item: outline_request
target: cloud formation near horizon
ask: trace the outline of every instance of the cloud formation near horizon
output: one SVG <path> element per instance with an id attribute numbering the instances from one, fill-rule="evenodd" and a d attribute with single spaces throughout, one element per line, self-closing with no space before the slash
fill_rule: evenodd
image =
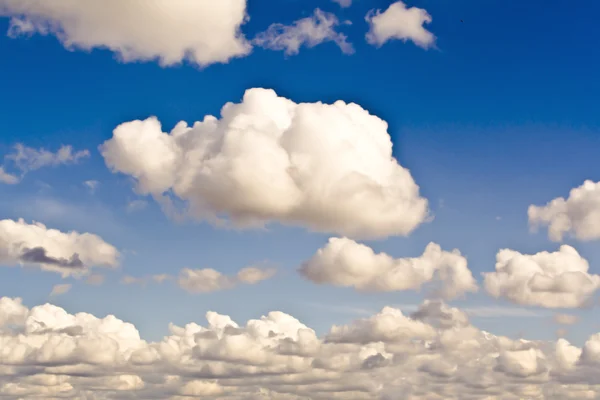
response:
<path id="1" fill-rule="evenodd" d="M 464 312 L 440 302 L 426 302 L 411 316 L 404 315 L 401 310 L 388 307 L 373 315 L 344 325 L 333 325 L 326 334 L 321 336 L 291 315 L 275 311 L 240 326 L 228 316 L 212 312 L 206 314 L 207 324 L 203 326 L 193 323 L 181 327 L 170 324 L 170 334 L 157 343 L 143 340 L 135 326 L 111 315 L 101 318 L 86 313 L 70 314 L 63 309 L 49 304 L 28 308 L 23 305 L 21 299 L 1 297 L 0 305 L 0 395 L 5 398 L 37 397 L 118 399 L 143 398 L 180 399 L 187 397 L 217 399 L 268 398 L 277 400 L 322 399 L 393 399 L 400 392 L 408 399 L 487 398 L 518 399 L 523 397 L 573 399 L 592 398 L 600 394 L 594 378 L 600 371 L 600 335 L 592 335 L 580 349 L 562 338 L 555 342 L 515 340 L 485 332 L 472 325 Z"/>

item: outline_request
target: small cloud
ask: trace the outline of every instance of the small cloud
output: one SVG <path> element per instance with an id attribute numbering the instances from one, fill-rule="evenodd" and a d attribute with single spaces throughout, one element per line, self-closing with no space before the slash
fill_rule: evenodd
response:
<path id="1" fill-rule="evenodd" d="M 499 216 L 497 216 L 495 217 L 496 221 L 500 221 L 502 218 Z"/>
<path id="2" fill-rule="evenodd" d="M 16 176 L 5 171 L 3 167 L 0 166 L 0 183 L 2 183 L 12 185 L 19 183 L 20 179 Z"/>
<path id="3" fill-rule="evenodd" d="M 343 8 L 347 8 L 351 6 L 352 4 L 352 0 L 331 0 L 333 1 L 338 4 L 339 4 L 339 6 Z"/>
<path id="4" fill-rule="evenodd" d="M 87 278 L 85 282 L 90 285 L 97 286 L 98 286 L 104 283 L 105 279 L 106 278 L 102 275 L 98 274 L 92 274 Z"/>
<path id="5" fill-rule="evenodd" d="M 311 48 L 325 42 L 335 42 L 345 55 L 354 53 L 354 49 L 351 43 L 347 42 L 347 36 L 341 33 L 337 32 L 335 28 L 340 24 L 339 20 L 334 14 L 321 11 L 320 9 L 316 9 L 311 17 L 304 18 L 296 21 L 291 25 L 285 25 L 278 23 L 273 24 L 265 31 L 257 35 L 253 41 L 256 45 L 267 49 L 279 51 L 284 51 L 286 55 L 297 55 L 302 45 Z"/>
<path id="6" fill-rule="evenodd" d="M 50 294 L 50 296 L 57 296 L 65 294 L 65 293 L 69 292 L 73 285 L 69 284 L 59 284 L 54 286 Z"/>
<path id="7" fill-rule="evenodd" d="M 89 190 L 91 194 L 94 194 L 98 187 L 100 183 L 98 181 L 94 180 L 88 180 L 83 183 Z"/>
<path id="8" fill-rule="evenodd" d="M 573 325 L 577 323 L 579 319 L 579 317 L 574 315 L 564 314 L 558 313 L 554 315 L 553 319 L 556 324 L 563 325 Z"/>
<path id="9" fill-rule="evenodd" d="M 128 213 L 132 213 L 140 211 L 146 208 L 148 204 L 147 201 L 138 199 L 139 200 L 135 200 L 131 201 L 127 204 L 127 208 L 126 208 Z"/>

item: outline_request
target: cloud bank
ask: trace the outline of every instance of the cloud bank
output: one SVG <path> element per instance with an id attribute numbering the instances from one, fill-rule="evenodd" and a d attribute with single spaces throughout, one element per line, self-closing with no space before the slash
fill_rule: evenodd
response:
<path id="1" fill-rule="evenodd" d="M 135 326 L 110 315 L 100 319 L 88 313 L 70 314 L 63 309 L 49 304 L 28 308 L 18 299 L 2 297 L 0 301 L 0 397 L 8 399 L 31 398 L 94 399 L 177 399 L 192 398 L 237 400 L 266 398 L 279 400 L 322 399 L 396 399 L 399 392 L 407 399 L 592 399 L 600 395 L 596 380 L 600 365 L 600 335 L 592 335 L 580 349 L 562 338 L 555 342 L 515 340 L 485 332 L 472 325 L 464 313 L 440 302 L 426 303 L 412 316 L 406 316 L 400 310 L 387 307 L 377 314 L 339 326 L 333 325 L 323 337 L 292 316 L 275 311 L 241 325 L 226 316 L 211 311 L 206 314 L 207 325 L 191 323 L 183 327 L 170 325 L 170 334 L 157 343 L 143 340 Z"/>

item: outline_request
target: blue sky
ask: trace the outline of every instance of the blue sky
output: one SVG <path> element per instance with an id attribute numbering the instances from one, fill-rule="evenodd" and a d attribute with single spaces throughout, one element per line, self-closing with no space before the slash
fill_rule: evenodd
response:
<path id="1" fill-rule="evenodd" d="M 530 232 L 527 213 L 529 205 L 543 205 L 589 180 L 600 181 L 600 117 L 598 105 L 600 55 L 593 48 L 600 29 L 594 18 L 600 8 L 594 1 L 581 0 L 576 7 L 564 1 L 466 1 L 413 0 L 407 6 L 426 9 L 434 21 L 426 26 L 436 37 L 436 48 L 422 49 L 410 41 L 391 40 L 378 49 L 363 39 L 369 27 L 364 17 L 370 9 L 387 9 L 391 0 L 357 0 L 348 9 L 326 0 L 248 1 L 249 22 L 241 28 L 249 39 L 275 22 L 286 24 L 311 15 L 316 7 L 353 23 L 338 28 L 354 46 L 355 54 L 345 55 L 332 42 L 301 49 L 297 56 L 255 47 L 250 55 L 200 68 L 188 62 L 166 68 L 155 62 L 120 62 L 110 50 L 66 50 L 55 36 L 0 37 L 0 70 L 2 78 L 0 155 L 10 153 L 15 143 L 55 151 L 63 144 L 90 151 L 90 156 L 77 164 L 31 170 L 18 185 L 0 185 L 0 218 L 34 220 L 60 230 L 96 233 L 123 253 L 120 269 L 106 273 L 106 281 L 98 287 L 33 269 L 16 267 L 0 269 L 0 295 L 22 298 L 28 307 L 50 301 L 72 313 L 86 311 L 98 316 L 113 314 L 136 325 L 143 336 L 156 341 L 168 333 L 167 324 L 202 320 L 209 309 L 243 322 L 275 309 L 289 313 L 321 333 L 388 305 L 419 305 L 425 292 L 360 293 L 352 288 L 317 285 L 299 276 L 296 269 L 333 235 L 273 223 L 265 230 L 223 230 L 204 222 L 176 222 L 166 216 L 154 200 L 134 193 L 131 176 L 111 173 L 97 147 L 111 138 L 113 129 L 123 122 L 157 116 L 167 132 L 180 120 L 190 123 L 218 113 L 225 102 L 239 102 L 247 88 L 270 88 L 294 102 L 355 102 L 388 123 L 396 159 L 411 172 L 436 217 L 407 236 L 362 241 L 374 249 L 398 257 L 418 257 L 431 240 L 446 250 L 457 248 L 467 257 L 473 275 L 481 285 L 481 273 L 493 271 L 498 250 L 505 247 L 527 254 L 557 250 L 560 244 L 548 239 L 546 229 Z M 213 268 L 227 275 L 260 262 L 275 266 L 279 273 L 264 282 L 211 293 L 189 294 L 172 282 L 142 286 L 119 283 L 123 276 L 175 275 L 183 268 Z M 466 308 L 505 307 L 516 313 L 536 313 L 536 317 L 483 315 L 472 317 L 478 328 L 513 337 L 521 335 L 537 339 L 554 339 L 557 327 L 550 321 L 554 311 L 491 298 L 482 287 L 479 292 L 449 303 Z M 597 309 L 566 310 L 583 318 L 565 336 L 578 346 L 599 329 Z M 599 274 L 600 251 L 596 242 L 566 237 L 564 242 L 573 246 L 590 262 L 590 274 Z M 74 286 L 67 294 L 49 298 L 53 285 L 68 282 Z M 127 212 L 127 203 L 145 199 L 148 206 L 136 212 Z M 100 183 L 93 193 L 82 183 L 90 179 Z M 0 32 L 8 31 L 9 18 L 0 18 Z"/>

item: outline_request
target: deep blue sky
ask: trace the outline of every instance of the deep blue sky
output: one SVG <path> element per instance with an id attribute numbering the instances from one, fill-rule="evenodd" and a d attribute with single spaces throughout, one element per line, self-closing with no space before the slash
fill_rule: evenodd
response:
<path id="1" fill-rule="evenodd" d="M 411 237 L 370 243 L 374 248 L 398 257 L 418 255 L 430 240 L 448 249 L 456 247 L 468 256 L 474 274 L 493 269 L 498 248 L 509 247 L 526 253 L 558 248 L 543 233 L 531 235 L 527 225 L 527 207 L 564 195 L 587 179 L 600 180 L 600 78 L 600 53 L 594 49 L 600 36 L 597 20 L 600 4 L 590 0 L 572 2 L 553 0 L 506 1 L 416 0 L 408 4 L 427 9 L 434 19 L 428 27 L 437 37 L 437 50 L 424 50 L 411 43 L 391 42 L 378 49 L 365 43 L 365 13 L 372 8 L 385 8 L 392 2 L 381 0 L 356 0 L 350 9 L 341 9 L 333 2 L 306 0 L 249 1 L 250 22 L 242 28 L 249 38 L 273 22 L 290 23 L 320 7 L 354 23 L 342 28 L 356 48 L 356 55 L 344 55 L 332 44 L 323 44 L 288 58 L 279 52 L 256 49 L 250 56 L 200 70 L 190 65 L 162 68 L 154 62 L 122 64 L 109 51 L 66 51 L 53 36 L 12 39 L 0 36 L 0 124 L 0 154 L 6 153 L 15 142 L 54 149 L 63 144 L 90 149 L 92 155 L 83 168 L 64 168 L 35 171 L 18 186 L 0 186 L 0 217 L 36 219 L 58 228 L 95 232 L 121 248 L 135 250 L 138 255 L 126 255 L 123 270 L 132 275 L 176 271 L 185 266 L 193 268 L 211 267 L 228 272 L 265 259 L 283 266 L 281 276 L 258 287 L 239 288 L 234 296 L 227 292 L 194 297 L 165 285 L 158 300 L 149 289 L 120 286 L 116 275 L 100 288 L 79 285 L 56 303 L 72 311 L 88 311 L 103 315 L 111 312 L 133 322 L 151 338 L 163 335 L 167 323 L 200 320 L 208 308 L 243 320 L 271 310 L 276 297 L 279 308 L 322 330 L 332 322 L 343 322 L 356 316 L 311 308 L 302 301 L 376 309 L 386 304 L 416 304 L 420 297 L 410 294 L 360 295 L 348 289 L 315 286 L 300 280 L 293 270 L 326 241 L 326 235 L 309 234 L 299 229 L 274 227 L 272 232 L 225 233 L 203 224 L 173 225 L 154 204 L 141 213 L 129 215 L 124 212 L 125 202 L 136 198 L 126 177 L 110 174 L 96 149 L 119 123 L 156 114 L 167 131 L 179 120 L 195 121 L 207 114 L 216 115 L 227 101 L 239 101 L 246 88 L 269 87 L 295 101 L 354 101 L 388 122 L 397 159 L 410 170 L 436 214 L 436 220 L 419 228 Z M 22 296 L 29 305 L 44 301 L 58 277 L 12 269 L 2 273 L 0 288 L 1 295 Z M 525 331 L 531 336 L 552 337 L 551 326 L 520 318 L 508 324 L 490 319 L 477 321 L 482 328 L 512 335 Z M 600 251 L 595 244 L 573 243 L 590 262 L 592 272 L 599 273 Z M 96 196 L 90 196 L 80 184 L 91 178 L 103 183 Z M 597 328 L 585 321 L 571 339 L 580 341 Z M 493 303 L 484 293 L 465 299 L 464 305 Z M 38 200 L 57 202 L 66 209 L 50 213 Z M 0 32 L 6 32 L 8 21 L 0 18 Z M 40 181 L 53 187 L 42 191 Z"/>

